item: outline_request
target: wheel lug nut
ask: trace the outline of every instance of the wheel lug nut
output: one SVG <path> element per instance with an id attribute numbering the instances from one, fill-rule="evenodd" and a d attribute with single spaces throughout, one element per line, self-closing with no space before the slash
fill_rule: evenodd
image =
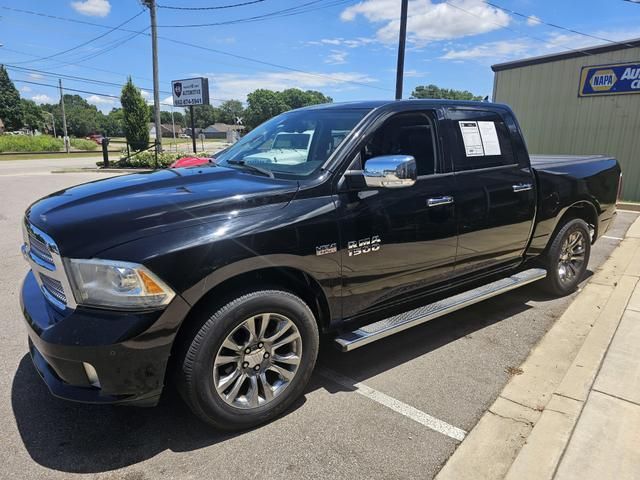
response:
<path id="1" fill-rule="evenodd" d="M 243 362 L 242 366 L 244 367 L 242 368 L 246 368 L 250 365 L 249 364 L 248 362 Z"/>
<path id="2" fill-rule="evenodd" d="M 245 350 L 246 355 L 247 354 L 251 353 L 251 348 L 247 347 Z"/>
<path id="3" fill-rule="evenodd" d="M 264 353 L 264 357 L 265 359 L 269 358 L 270 354 L 267 352 Z"/>
<path id="4" fill-rule="evenodd" d="M 262 348 L 264 344 L 261 342 L 257 344 L 258 348 Z"/>
<path id="5" fill-rule="evenodd" d="M 255 371 L 259 371 L 260 369 L 260 365 L 256 365 L 254 368 Z"/>

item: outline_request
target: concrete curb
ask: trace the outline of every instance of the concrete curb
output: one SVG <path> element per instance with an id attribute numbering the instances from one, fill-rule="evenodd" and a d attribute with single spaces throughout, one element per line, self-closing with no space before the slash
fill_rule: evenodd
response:
<path id="1" fill-rule="evenodd" d="M 640 276 L 640 217 L 628 231 L 624 239 L 540 342 L 521 366 L 523 374 L 512 378 L 492 405 L 435 478 L 440 480 L 485 479 L 530 479 L 552 478 L 579 416 L 602 361 Z"/>

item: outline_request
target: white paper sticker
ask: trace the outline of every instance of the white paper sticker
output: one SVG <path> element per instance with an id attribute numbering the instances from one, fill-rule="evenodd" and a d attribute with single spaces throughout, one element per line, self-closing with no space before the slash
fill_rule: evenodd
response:
<path id="1" fill-rule="evenodd" d="M 478 156 L 483 156 L 484 152 L 482 140 L 478 126 L 478 122 L 474 121 L 459 121 L 459 124 L 461 131 L 465 148 L 466 155 L 467 157 Z"/>
<path id="2" fill-rule="evenodd" d="M 491 121 L 481 121 L 477 122 L 483 146 L 484 150 L 484 155 L 490 156 L 493 155 L 501 155 L 501 151 L 496 129 L 495 127 L 495 123 Z"/>

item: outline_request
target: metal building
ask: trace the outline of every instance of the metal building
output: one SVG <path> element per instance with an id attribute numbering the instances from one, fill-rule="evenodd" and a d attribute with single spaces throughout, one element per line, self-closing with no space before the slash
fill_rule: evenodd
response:
<path id="1" fill-rule="evenodd" d="M 549 153 L 570 154 L 601 154 L 615 155 L 621 164 L 623 173 L 623 187 L 622 198 L 631 201 L 640 201 L 640 38 L 590 48 L 493 65 L 491 69 L 495 72 L 493 95 L 494 101 L 511 105 L 519 120 L 530 152 L 541 154 Z"/>

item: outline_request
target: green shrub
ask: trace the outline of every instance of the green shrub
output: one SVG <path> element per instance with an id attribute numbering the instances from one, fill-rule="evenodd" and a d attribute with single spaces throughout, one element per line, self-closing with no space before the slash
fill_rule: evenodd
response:
<path id="1" fill-rule="evenodd" d="M 139 168 L 156 168 L 155 152 L 152 150 L 148 150 L 137 154 L 127 159 L 125 155 L 118 163 L 118 166 L 122 167 Z M 166 168 L 172 164 L 175 160 L 192 155 L 192 154 L 165 152 L 158 155 L 158 168 Z"/>
<path id="2" fill-rule="evenodd" d="M 43 135 L 38 136 L 14 135 L 2 135 L 0 138 L 0 152 L 39 152 L 41 151 L 54 152 L 63 150 L 64 144 L 61 139 Z"/>
<path id="3" fill-rule="evenodd" d="M 94 141 L 83 139 L 73 138 L 69 140 L 72 147 L 78 150 L 95 150 L 98 148 L 98 144 Z"/>

